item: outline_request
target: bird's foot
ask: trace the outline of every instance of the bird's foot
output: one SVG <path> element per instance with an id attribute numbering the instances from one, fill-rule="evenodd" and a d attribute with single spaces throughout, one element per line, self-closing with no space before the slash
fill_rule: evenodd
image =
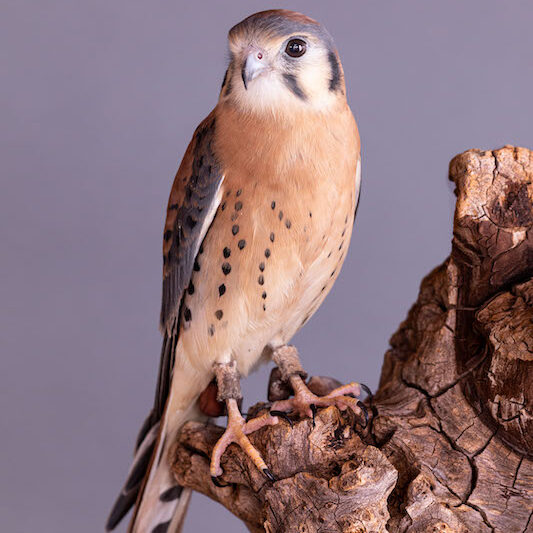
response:
<path id="1" fill-rule="evenodd" d="M 294 397 L 284 400 L 277 401 L 272 405 L 270 414 L 279 416 L 283 413 L 291 412 L 303 416 L 312 417 L 314 422 L 317 409 L 321 407 L 335 406 L 342 411 L 350 408 L 356 416 L 364 420 L 364 427 L 366 427 L 368 420 L 368 412 L 365 405 L 361 401 L 357 399 L 361 392 L 361 386 L 357 383 L 353 382 L 342 386 L 335 389 L 325 396 L 318 396 L 311 392 L 299 374 L 295 374 L 290 377 L 290 382 L 294 392 Z"/>
<path id="2" fill-rule="evenodd" d="M 228 421 L 226 430 L 215 446 L 213 450 L 210 466 L 210 471 L 213 482 L 218 486 L 224 486 L 220 481 L 219 477 L 223 472 L 220 463 L 222 455 L 230 444 L 235 443 L 249 456 L 259 470 L 261 470 L 269 480 L 274 481 L 276 480 L 257 450 L 252 444 L 246 435 L 252 433 L 265 426 L 278 424 L 278 418 L 269 414 L 265 414 L 257 417 L 246 422 L 240 412 L 235 398 L 226 400 L 228 415 Z"/>

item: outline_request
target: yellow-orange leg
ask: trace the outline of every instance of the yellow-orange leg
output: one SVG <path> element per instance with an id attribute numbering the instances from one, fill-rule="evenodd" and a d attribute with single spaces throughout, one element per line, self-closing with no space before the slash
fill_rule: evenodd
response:
<path id="1" fill-rule="evenodd" d="M 239 445 L 244 452 L 250 457 L 259 470 L 263 472 L 268 479 L 275 482 L 275 478 L 257 450 L 251 443 L 247 435 L 267 425 L 274 425 L 278 423 L 278 417 L 267 414 L 258 417 L 246 422 L 240 413 L 236 399 L 227 399 L 226 401 L 228 416 L 227 428 L 222 436 L 216 444 L 213 450 L 210 466 L 210 471 L 213 482 L 218 486 L 223 486 L 217 478 L 223 473 L 220 463 L 221 458 L 228 446 L 232 443 Z"/>
<path id="2" fill-rule="evenodd" d="M 318 396 L 311 392 L 299 374 L 292 374 L 289 379 L 294 392 L 294 397 L 276 402 L 272 405 L 271 411 L 274 415 L 276 411 L 283 412 L 295 412 L 301 416 L 308 416 L 313 418 L 317 407 L 325 407 L 333 405 L 337 406 L 340 410 L 344 410 L 349 407 L 356 415 L 361 415 L 367 420 L 368 414 L 364 405 L 358 399 L 347 395 L 353 394 L 355 396 L 360 396 L 360 385 L 354 382 L 340 387 L 334 390 L 326 396 Z"/>

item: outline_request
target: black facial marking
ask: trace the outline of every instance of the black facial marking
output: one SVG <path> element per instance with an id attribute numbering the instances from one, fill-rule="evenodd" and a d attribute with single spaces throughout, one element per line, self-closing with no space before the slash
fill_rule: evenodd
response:
<path id="1" fill-rule="evenodd" d="M 259 285 L 264 285 L 264 277 L 265 276 L 261 275 L 258 277 L 258 281 Z"/>
<path id="2" fill-rule="evenodd" d="M 295 75 L 288 73 L 284 73 L 283 78 L 287 86 L 293 93 L 296 96 L 300 99 L 305 101 L 307 98 L 305 94 L 298 84 L 298 81 Z"/>
<path id="3" fill-rule="evenodd" d="M 259 264 L 259 268 L 262 273 L 265 269 L 265 264 L 266 263 L 262 262 Z"/>
<path id="4" fill-rule="evenodd" d="M 226 288 L 225 284 L 222 284 L 218 286 L 219 296 L 221 296 L 226 293 Z"/>
<path id="5" fill-rule="evenodd" d="M 274 242 L 275 238 L 275 235 L 272 231 L 270 234 L 270 241 L 273 242 Z"/>
<path id="6" fill-rule="evenodd" d="M 192 320 L 192 315 L 191 310 L 187 307 L 185 307 L 184 312 L 184 320 L 188 322 Z"/>
<path id="7" fill-rule="evenodd" d="M 264 254 L 267 259 L 270 257 L 271 253 L 270 249 L 268 248 L 266 248 Z"/>
<path id="8" fill-rule="evenodd" d="M 333 92 L 339 90 L 341 83 L 341 74 L 339 65 L 336 54 L 330 50 L 328 53 L 328 60 L 330 64 L 331 72 L 331 77 L 329 85 L 329 90 Z"/>
<path id="9" fill-rule="evenodd" d="M 232 230 L 232 234 L 235 235 L 239 232 L 239 227 L 236 223 L 234 226 L 233 224 Z"/>
<path id="10" fill-rule="evenodd" d="M 242 205 L 243 205 L 241 201 L 237 201 L 235 204 L 235 209 L 236 211 L 240 211 L 242 209 Z"/>
<path id="11" fill-rule="evenodd" d="M 221 320 L 223 316 L 223 311 L 221 310 L 217 310 L 215 313 L 216 318 L 219 320 Z"/>
<path id="12" fill-rule="evenodd" d="M 221 90 L 223 89 L 226 84 L 228 76 L 228 72 L 229 70 L 228 68 L 225 72 L 223 80 L 221 86 Z"/>
<path id="13" fill-rule="evenodd" d="M 271 205 L 271 209 L 274 210 L 276 205 L 276 202 L 274 201 L 272 201 Z"/>
<path id="14" fill-rule="evenodd" d="M 261 299 L 266 299 L 267 295 L 267 294 L 264 290 L 261 296 L 263 298 Z"/>
<path id="15" fill-rule="evenodd" d="M 227 247 L 226 246 L 223 250 L 223 254 L 224 258 L 229 258 L 231 254 L 231 250 Z"/>
<path id="16" fill-rule="evenodd" d="M 231 271 L 231 266 L 228 262 L 224 262 L 226 263 L 223 263 L 221 269 L 222 267 L 222 273 L 223 271 L 224 275 L 228 275 Z"/>
<path id="17" fill-rule="evenodd" d="M 195 291 L 195 288 L 193 283 L 192 280 L 191 280 L 187 289 L 187 291 L 189 295 L 193 295 Z"/>
<path id="18" fill-rule="evenodd" d="M 247 242 L 243 239 L 242 239 L 240 240 L 239 240 L 238 244 L 238 248 L 241 250 L 245 247 L 246 243 Z"/>
<path id="19" fill-rule="evenodd" d="M 287 219 L 286 218 L 285 224 L 288 230 L 289 228 L 290 230 L 292 223 L 291 225 L 291 221 Z"/>

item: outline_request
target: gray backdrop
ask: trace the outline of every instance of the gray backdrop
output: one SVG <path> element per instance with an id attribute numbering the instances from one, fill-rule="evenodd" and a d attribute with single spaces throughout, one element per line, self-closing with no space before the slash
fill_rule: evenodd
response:
<path id="1" fill-rule="evenodd" d="M 0 530 L 7 532 L 99 532 L 129 466 L 134 436 L 152 401 L 160 346 L 157 326 L 160 298 L 162 224 L 170 184 L 194 128 L 215 104 L 225 68 L 227 29 L 250 13 L 274 6 L 263 2 L 96 0 L 2 0 L 0 10 L 2 185 L 0 200 L 1 276 L 0 280 L 1 368 Z M 341 277 L 320 311 L 295 339 L 309 372 L 363 381 L 375 388 L 387 342 L 415 298 L 421 277 L 446 257 L 450 247 L 453 194 L 446 177 L 449 158 L 470 147 L 489 149 L 508 143 L 533 147 L 531 98 L 533 77 L 533 3 L 526 1 L 288 1 L 284 7 L 300 10 L 324 23 L 336 39 L 345 70 L 349 100 L 359 124 L 363 148 L 363 189 L 353 242 Z M 244 532 L 244 527 L 223 508 L 195 494 L 186 531 Z M 244 385 L 247 403 L 264 398 L 268 369 L 249 378 Z"/>

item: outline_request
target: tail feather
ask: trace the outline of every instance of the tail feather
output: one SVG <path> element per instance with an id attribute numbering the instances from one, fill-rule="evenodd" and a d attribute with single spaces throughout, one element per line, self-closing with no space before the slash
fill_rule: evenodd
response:
<path id="1" fill-rule="evenodd" d="M 155 447 L 159 430 L 159 423 L 157 422 L 146 432 L 142 441 L 137 447 L 134 459 L 123 487 L 114 504 L 107 521 L 106 526 L 107 531 L 113 530 L 136 502 L 144 479 L 148 470 Z"/>

